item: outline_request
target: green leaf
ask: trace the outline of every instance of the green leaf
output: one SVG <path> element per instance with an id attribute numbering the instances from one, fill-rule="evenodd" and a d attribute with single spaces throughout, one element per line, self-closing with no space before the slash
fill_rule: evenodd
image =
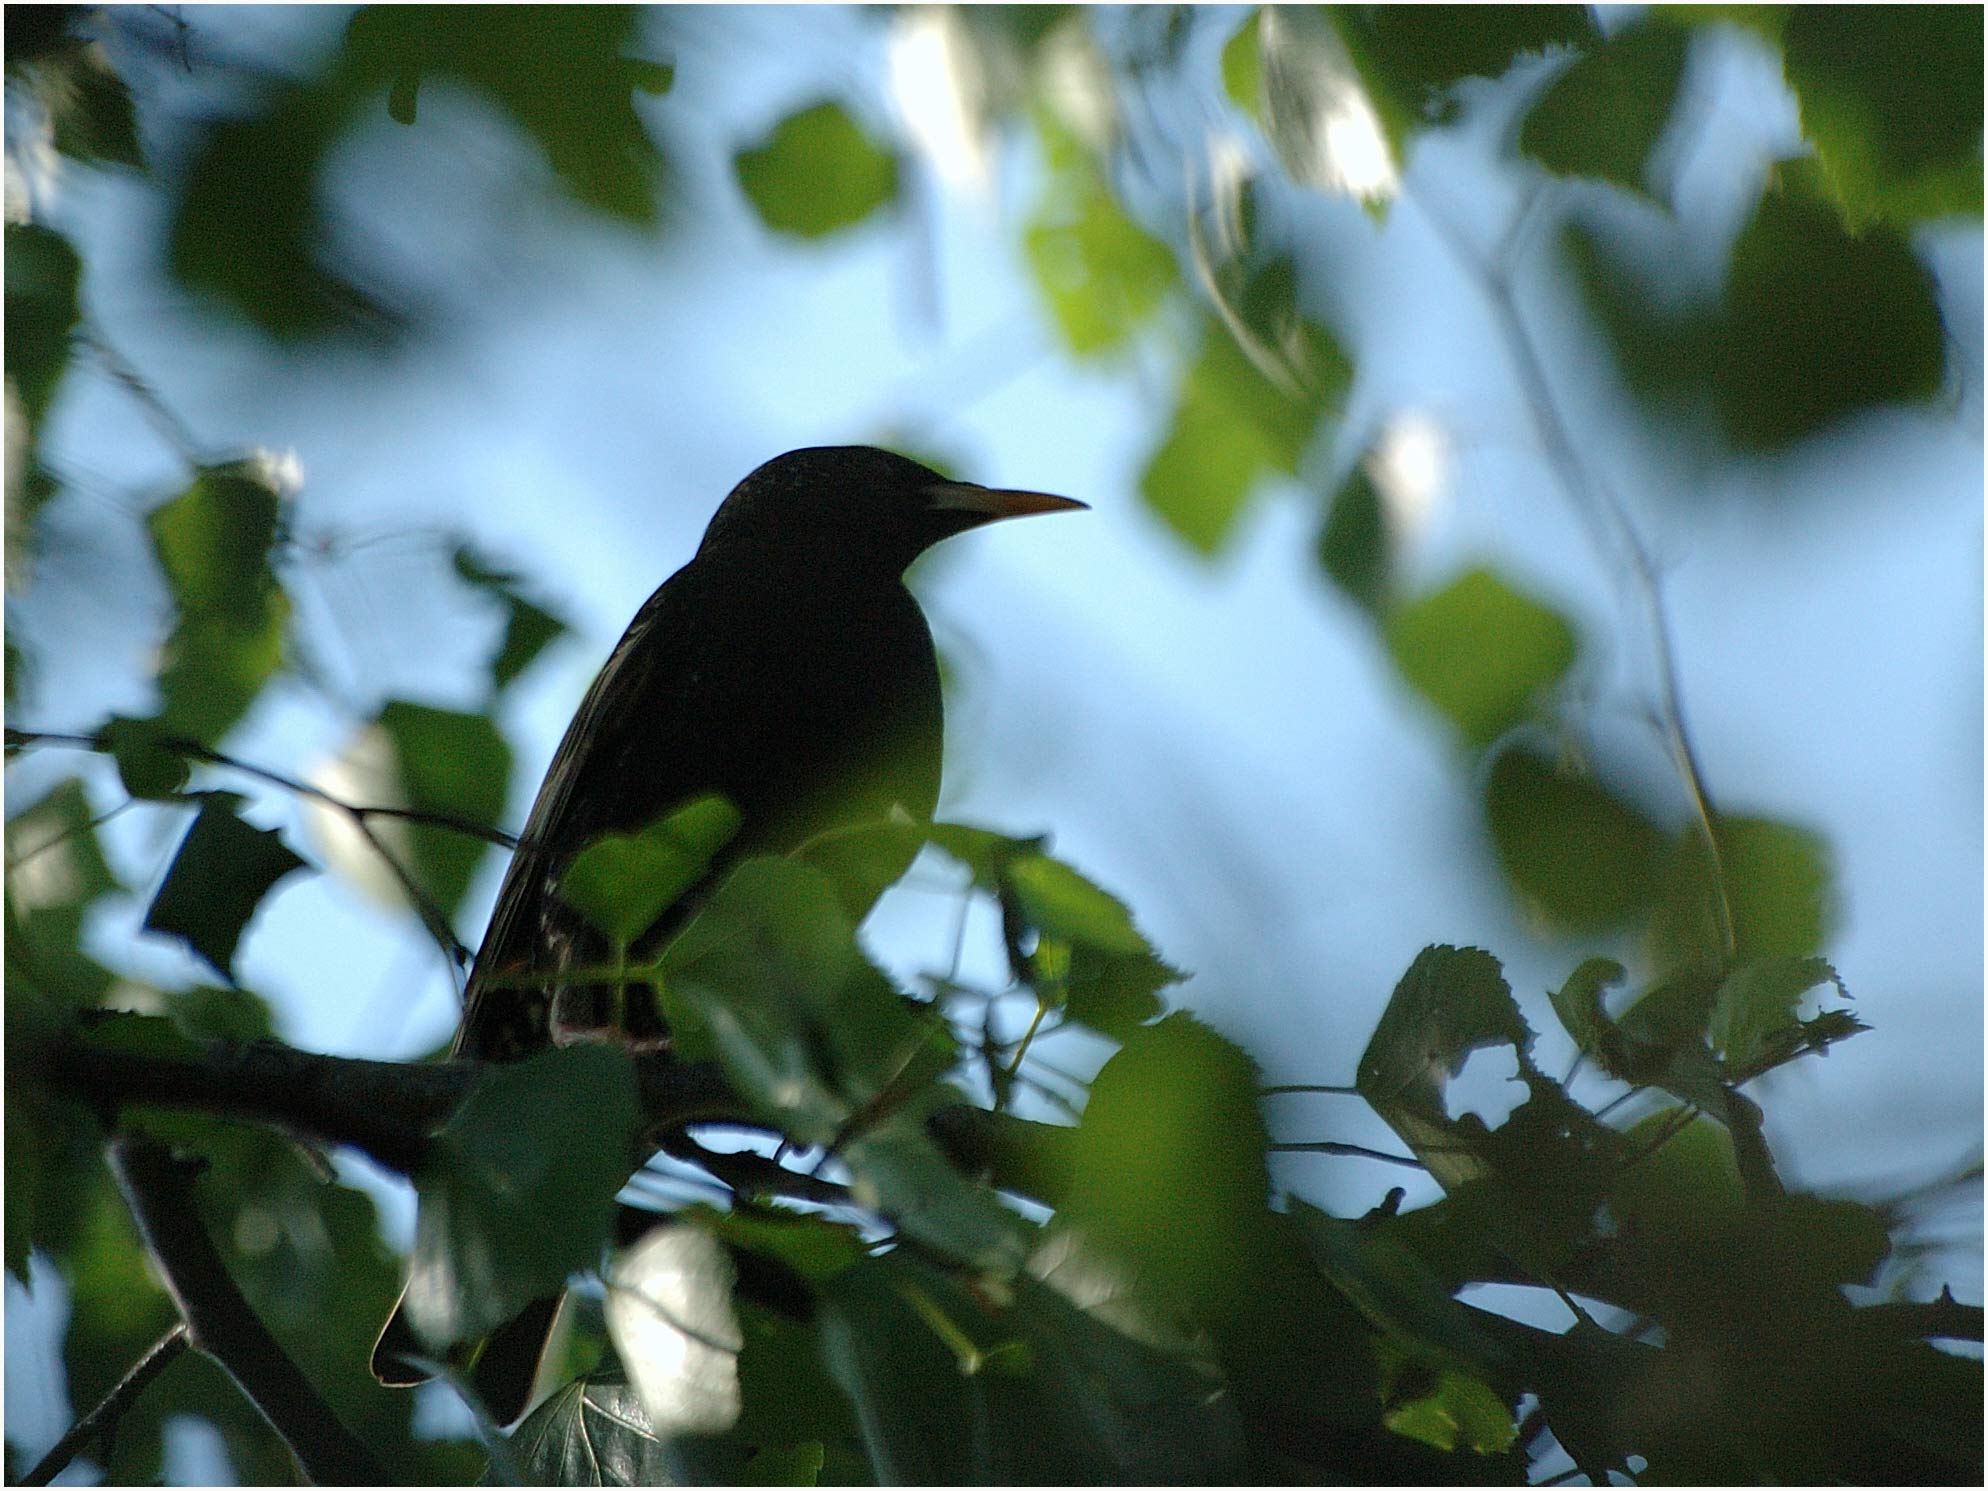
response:
<path id="1" fill-rule="evenodd" d="M 1329 579 L 1356 605 L 1378 619 L 1391 607 L 1396 583 L 1394 545 L 1386 510 L 1379 492 L 1363 465 L 1354 469 L 1333 496 L 1317 545 L 1317 560 Z"/>
<path id="2" fill-rule="evenodd" d="M 1514 588 L 1489 569 L 1474 567 L 1438 591 L 1399 605 L 1387 618 L 1383 630 L 1389 651 L 1401 676 L 1455 725 L 1469 745 L 1481 750 L 1531 714 L 1571 668 L 1579 651 L 1575 628 L 1560 613 Z"/>
<path id="3" fill-rule="evenodd" d="M 654 92 L 669 85 L 670 68 L 624 55 L 641 41 L 643 18 L 637 10 L 615 5 L 519 6 L 482 13 L 454 6 L 368 7 L 355 14 L 347 30 L 338 82 L 355 93 L 390 88 L 389 106 L 403 123 L 415 122 L 419 87 L 430 78 L 444 78 L 475 90 L 503 111 L 539 148 L 571 198 L 597 213 L 642 226 L 658 222 L 666 163 L 634 107 L 632 91 Z"/>
<path id="4" fill-rule="evenodd" d="M 237 723 L 281 665 L 283 636 L 290 609 L 270 562 L 280 534 L 280 495 L 262 464 L 246 461 L 202 468 L 190 488 L 148 514 L 147 525 L 155 555 L 179 613 L 158 678 L 162 704 L 155 722 L 162 731 L 211 745 Z"/>
<path id="5" fill-rule="evenodd" d="M 1060 861 L 1036 853 L 1018 859 L 1007 865 L 1004 876 L 1026 918 L 1043 934 L 1092 946 L 1107 952 L 1134 954 L 1150 951 L 1150 946 L 1134 926 L 1124 904 Z"/>
<path id="6" fill-rule="evenodd" d="M 1140 475 L 1140 496 L 1174 533 L 1204 557 L 1218 551 L 1234 531 L 1250 495 L 1261 480 L 1274 474 L 1295 475 L 1323 412 L 1341 397 L 1351 381 L 1351 367 L 1331 336 L 1291 308 L 1288 320 L 1250 331 L 1258 351 L 1278 373 L 1276 382 L 1250 358 L 1227 327 L 1212 319 L 1204 324 L 1199 351 L 1183 380 L 1167 432 Z M 1267 266 L 1252 278 L 1256 283 L 1288 277 L 1289 264 Z M 1235 299 L 1249 299 L 1247 284 Z"/>
<path id="7" fill-rule="evenodd" d="M 924 1115 L 934 1103 L 961 1101 L 961 1094 L 943 1091 L 868 1128 L 842 1146 L 841 1154 L 852 1172 L 852 1192 L 860 1204 L 890 1216 L 907 1236 L 981 1273 L 1004 1279 L 1014 1277 L 1028 1254 L 1030 1227 L 988 1187 L 962 1173 L 937 1147 L 924 1127 Z"/>
<path id="8" fill-rule="evenodd" d="M 506 611 L 506 626 L 499 648 L 489 664 L 493 693 L 506 689 L 550 644 L 568 631 L 565 622 L 523 595 L 518 574 L 489 564 L 468 543 L 457 544 L 452 557 L 456 574 L 468 584 L 495 597 Z"/>
<path id="9" fill-rule="evenodd" d="M 1247 13 L 1243 23 L 1223 46 L 1220 64 L 1224 90 L 1229 98 L 1261 125 L 1265 116 L 1263 72 L 1260 48 L 1261 10 L 1253 6 Z"/>
<path id="10" fill-rule="evenodd" d="M 240 796 L 224 793 L 200 794 L 201 808 L 185 835 L 162 884 L 144 917 L 144 929 L 179 938 L 224 977 L 233 980 L 232 961 L 247 922 L 275 884 L 293 871 L 310 867 L 283 844 L 279 831 L 253 828 L 239 816 Z"/>
<path id="11" fill-rule="evenodd" d="M 619 944 L 628 945 L 656 921 L 659 915 L 708 872 L 713 857 L 735 836 L 742 821 L 738 812 L 725 798 L 707 794 L 687 802 L 635 833 L 604 835 L 586 845 L 569 864 L 556 886 L 559 896 L 586 917 L 590 924 Z"/>
<path id="12" fill-rule="evenodd" d="M 169 737 L 156 721 L 129 719 L 113 715 L 96 732 L 113 755 L 124 789 L 135 798 L 163 801 L 175 798 L 189 781 L 191 768 L 185 756 L 163 744 Z"/>
<path id="13" fill-rule="evenodd" d="M 1433 1371 L 1411 1358 L 1402 1358 L 1397 1371 L 1384 1380 L 1384 1393 L 1389 1405 L 1383 1421 L 1390 1431 L 1447 1453 L 1464 1449 L 1485 1456 L 1505 1453 L 1516 1441 L 1517 1431 L 1511 1406 L 1476 1375 L 1444 1366 Z"/>
<path id="14" fill-rule="evenodd" d="M 1745 1071 L 1778 1052 L 1789 1051 L 1801 1043 L 1802 1023 L 1795 1013 L 1804 994 L 1821 984 L 1830 983 L 1841 997 L 1849 997 L 1834 969 L 1821 958 L 1775 957 L 1740 963 L 1724 979 L 1709 1019 L 1708 1037 L 1733 1070 Z"/>
<path id="15" fill-rule="evenodd" d="M 1598 177 L 1639 193 L 1649 190 L 1649 159 L 1676 106 L 1684 74 L 1688 32 L 1659 19 L 1643 21 L 1613 36 L 1564 70 L 1527 114 L 1519 134 L 1520 149 L 1550 171 L 1565 176 Z"/>
<path id="16" fill-rule="evenodd" d="M 1602 991 L 1626 978 L 1626 971 L 1621 964 L 1605 958 L 1590 958 L 1579 965 L 1561 989 L 1550 992 L 1550 1001 L 1564 1029 L 1582 1052 L 1599 1056 L 1616 1036 L 1613 1023 L 1605 1011 Z"/>
<path id="17" fill-rule="evenodd" d="M 1071 1148 L 1072 1180 L 1061 1220 L 1079 1229 L 1102 1254 L 1128 1269 L 1152 1295 L 1174 1307 L 1218 1318 L 1245 1285 L 1244 1253 L 1257 1245 L 1268 1203 L 1267 1134 L 1257 1104 L 1258 1072 L 1244 1052 L 1185 1014 L 1133 1031 L 1097 1075 Z"/>
<path id="18" fill-rule="evenodd" d="M 1080 358 L 1119 349 L 1139 326 L 1148 322 L 1177 282 L 1174 255 L 1127 214 L 1113 196 L 1107 179 L 1076 139 L 1045 109 L 1037 117 L 1048 167 L 1043 194 L 1024 232 L 1024 250 L 1038 287 L 1048 303 L 1065 344 Z"/>
<path id="19" fill-rule="evenodd" d="M 1496 756 L 1485 783 L 1484 810 L 1501 869 L 1520 903 L 1555 932 L 1593 934 L 1624 926 L 1652 906 L 1665 849 L 1664 835 L 1640 810 L 1588 773 L 1563 767 L 1527 745 L 1514 745 Z"/>
<path id="20" fill-rule="evenodd" d="M 638 1110 L 632 1065 L 624 1048 L 587 1042 L 492 1067 L 436 1137 L 414 1178 L 420 1202 L 406 1300 L 409 1322 L 436 1352 L 489 1333 L 533 1301 L 561 1290 L 569 1273 L 594 1264 L 614 1222 L 614 1197 L 635 1167 Z"/>
<path id="21" fill-rule="evenodd" d="M 1900 225 L 1949 214 L 1982 214 L 1983 26 L 1979 12 L 1966 7 L 1930 5 L 1872 9 L 1824 6 L 1790 6 L 1782 37 L 1786 77 L 1799 102 L 1804 133 L 1814 143 L 1827 186 L 1852 231 L 1879 219 Z"/>
<path id="22" fill-rule="evenodd" d="M 390 747 L 399 800 L 411 810 L 442 815 L 481 827 L 494 827 L 504 814 L 512 755 L 500 729 L 488 715 L 446 710 L 396 699 L 382 707 L 376 723 Z M 401 858 L 415 882 L 445 918 L 453 916 L 491 845 L 479 838 L 448 827 L 398 823 L 376 825 L 390 844 L 403 850 Z"/>
<path id="23" fill-rule="evenodd" d="M 1664 868 L 1657 911 L 1649 935 L 1652 960 L 1662 969 L 1723 967 L 1727 959 L 1721 936 L 1721 898 L 1733 932 L 1734 955 L 1741 959 L 1806 957 L 1822 949 L 1840 917 L 1830 848 L 1818 834 L 1798 826 L 1750 816 L 1722 814 L 1715 820 L 1719 855 L 1715 866 L 1700 829 L 1694 827 L 1681 838 Z"/>
<path id="24" fill-rule="evenodd" d="M 840 104 L 827 100 L 784 118 L 765 142 L 735 155 L 733 168 L 743 191 L 765 225 L 776 232 L 803 238 L 817 238 L 855 225 L 896 199 L 899 188 L 897 159 L 872 140 Z"/>

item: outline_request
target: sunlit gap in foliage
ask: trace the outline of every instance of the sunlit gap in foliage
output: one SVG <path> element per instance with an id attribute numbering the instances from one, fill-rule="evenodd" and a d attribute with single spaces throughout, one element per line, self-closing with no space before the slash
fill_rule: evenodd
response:
<path id="1" fill-rule="evenodd" d="M 1387 508 L 1394 530 L 1410 543 L 1424 531 L 1435 507 L 1446 495 L 1451 479 L 1451 448 L 1447 431 L 1436 418 L 1422 410 L 1406 410 L 1391 414 L 1366 458 L 1367 473 Z"/>
<path id="2" fill-rule="evenodd" d="M 917 6 L 902 11 L 893 26 L 888 49 L 890 90 L 909 137 L 943 182 L 983 197 L 991 177 L 993 139 L 988 126 L 988 78 L 965 19 L 951 7 Z"/>

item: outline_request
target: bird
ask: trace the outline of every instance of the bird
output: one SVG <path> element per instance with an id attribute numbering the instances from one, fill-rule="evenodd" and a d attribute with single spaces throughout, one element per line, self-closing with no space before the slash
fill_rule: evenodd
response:
<path id="1" fill-rule="evenodd" d="M 718 506 L 694 555 L 643 603 L 585 695 L 550 763 L 509 866 L 466 986 L 453 1057 L 513 1062 L 602 1024 L 610 991 L 562 988 L 559 970 L 599 965 L 612 954 L 606 939 L 556 893 L 573 854 L 604 835 L 637 831 L 684 804 L 715 793 L 737 810 L 739 826 L 700 879 L 663 910 L 630 950 L 641 955 L 663 946 L 743 858 L 787 853 L 832 829 L 884 819 L 897 811 L 928 822 L 938 802 L 943 751 L 943 701 L 937 657 L 925 615 L 902 579 L 909 564 L 935 543 L 995 520 L 1086 508 L 1073 498 L 954 480 L 903 455 L 864 445 L 791 450 L 755 468 Z M 535 1302 L 478 1348 L 468 1370 L 475 1393 L 499 1424 L 523 1416 L 560 1306 L 559 1296 Z M 426 1380 L 402 1301 L 380 1336 L 371 1360 L 375 1377 L 392 1386 Z M 617 1036 L 635 1047 L 667 1047 L 667 1033 L 649 1001 L 628 1000 Z"/>

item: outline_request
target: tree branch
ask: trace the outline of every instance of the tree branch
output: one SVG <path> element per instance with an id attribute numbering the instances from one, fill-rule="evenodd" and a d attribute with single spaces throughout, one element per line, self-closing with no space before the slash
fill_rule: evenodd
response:
<path id="1" fill-rule="evenodd" d="M 164 1144 L 143 1135 L 124 1135 L 109 1146 L 110 1163 L 143 1238 L 186 1325 L 186 1338 L 222 1366 L 292 1451 L 305 1475 L 318 1484 L 383 1484 L 386 1469 L 341 1422 L 248 1306 L 199 1221 L 190 1183 L 197 1167 L 174 1156 Z"/>
<path id="2" fill-rule="evenodd" d="M 360 1060 L 306 1052 L 275 1042 L 209 1043 L 189 1057 L 167 1057 L 112 1048 L 81 1037 L 65 1037 L 32 1054 L 56 1086 L 108 1116 L 127 1106 L 165 1106 L 272 1122 L 322 1141 L 357 1146 L 387 1167 L 409 1174 L 421 1161 L 429 1139 L 474 1087 L 486 1065 L 480 1062 L 408 1063 Z M 636 1060 L 639 1091 L 652 1127 L 739 1115 L 739 1105 L 714 1065 L 676 1063 L 665 1055 Z"/>
<path id="3" fill-rule="evenodd" d="M 22 1484 L 41 1487 L 50 1484 L 86 1445 L 108 1436 L 144 1389 L 185 1350 L 189 1343 L 187 1326 L 182 1320 L 153 1345 L 97 1405 L 75 1423 L 24 1477 Z"/>

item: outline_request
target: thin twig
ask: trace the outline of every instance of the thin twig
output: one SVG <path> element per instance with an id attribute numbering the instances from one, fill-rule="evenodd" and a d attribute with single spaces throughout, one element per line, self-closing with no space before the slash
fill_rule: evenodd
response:
<path id="1" fill-rule="evenodd" d="M 1715 829 L 1716 812 L 1686 726 L 1669 619 L 1655 562 L 1628 512 L 1610 490 L 1591 473 L 1557 404 L 1543 359 L 1521 313 L 1512 285 L 1509 263 L 1488 262 L 1445 215 L 1405 188 L 1402 195 L 1415 203 L 1460 264 L 1477 283 L 1494 313 L 1541 445 L 1571 506 L 1588 527 L 1597 547 L 1605 553 L 1611 538 L 1627 561 L 1630 577 L 1647 619 L 1657 677 L 1659 722 L 1703 835 L 1711 862 L 1716 917 L 1722 952 L 1729 962 L 1735 951 L 1733 917 L 1726 890 L 1723 860 Z M 1520 227 L 1527 223 L 1540 199 L 1536 190 L 1520 211 L 1501 253 L 1515 251 Z"/>
<path id="2" fill-rule="evenodd" d="M 1355 1144 L 1336 1141 L 1311 1141 L 1307 1142 L 1273 1142 L 1266 1147 L 1272 1152 L 1329 1154 L 1370 1159 L 1424 1171 L 1427 1167 L 1424 1162 L 1411 1156 L 1403 1156 Z"/>
<path id="3" fill-rule="evenodd" d="M 76 1422 L 25 1476 L 21 1484 L 32 1486 L 48 1486 L 85 1446 L 109 1436 L 146 1386 L 179 1356 L 189 1344 L 187 1325 L 182 1320 L 151 1346 L 96 1406 Z"/>

